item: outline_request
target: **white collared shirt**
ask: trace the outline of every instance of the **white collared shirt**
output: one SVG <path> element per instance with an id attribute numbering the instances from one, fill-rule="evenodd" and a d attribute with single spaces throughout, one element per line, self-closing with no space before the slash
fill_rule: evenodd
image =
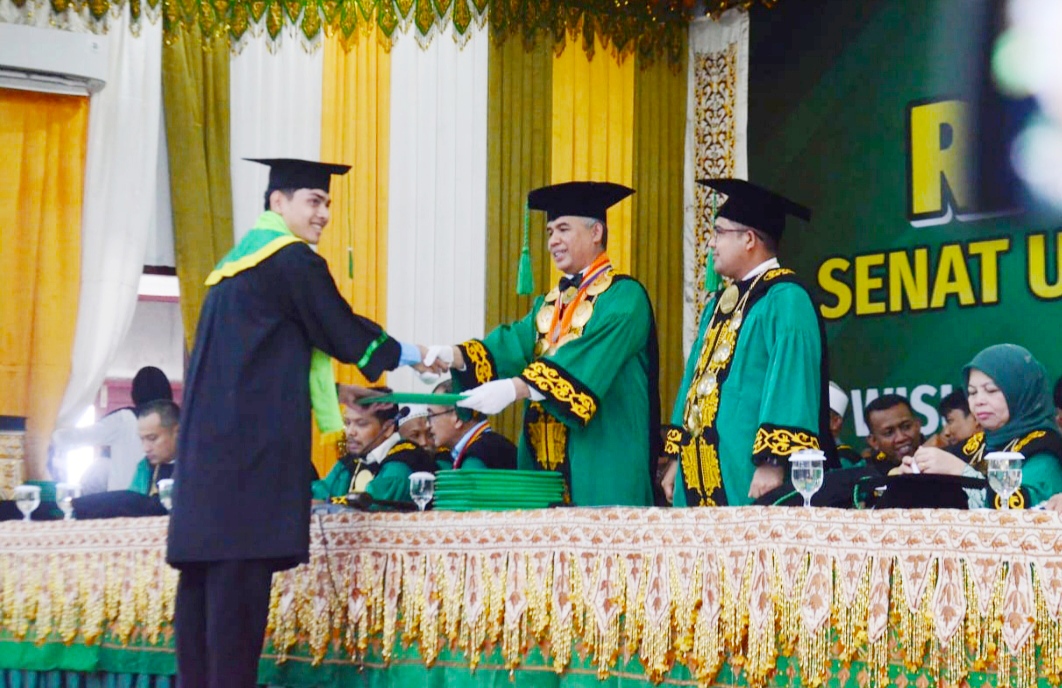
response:
<path id="1" fill-rule="evenodd" d="M 771 269 L 781 267 L 777 257 L 773 257 L 757 266 L 744 276 L 741 281 L 746 281 L 755 277 Z"/>
<path id="2" fill-rule="evenodd" d="M 390 437 L 368 453 L 363 461 L 367 464 L 377 464 L 381 463 L 393 447 L 403 439 L 396 430 Z"/>

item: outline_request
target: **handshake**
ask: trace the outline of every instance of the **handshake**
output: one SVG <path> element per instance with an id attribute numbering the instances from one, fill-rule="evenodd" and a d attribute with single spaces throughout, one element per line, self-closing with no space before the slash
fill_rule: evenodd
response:
<path id="1" fill-rule="evenodd" d="M 456 405 L 490 415 L 497 414 L 518 399 L 525 399 L 531 396 L 531 390 L 521 378 L 509 378 L 491 381 L 467 391 L 464 398 Z M 436 345 L 428 346 L 418 345 L 421 355 L 421 362 L 412 366 L 418 373 L 422 382 L 426 384 L 435 384 L 446 373 L 452 369 L 460 371 L 465 369 L 466 363 L 460 349 L 450 345 Z"/>
<path id="2" fill-rule="evenodd" d="M 432 384 L 452 368 L 463 370 L 465 366 L 463 357 L 458 347 L 449 345 L 433 345 L 429 346 L 417 345 L 421 355 L 421 362 L 413 366 L 426 384 Z"/>

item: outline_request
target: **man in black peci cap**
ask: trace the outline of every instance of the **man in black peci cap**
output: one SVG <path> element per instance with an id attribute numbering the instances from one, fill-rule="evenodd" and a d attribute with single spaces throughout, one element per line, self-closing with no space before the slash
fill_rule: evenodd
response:
<path id="1" fill-rule="evenodd" d="M 289 159 L 255 160 L 271 167 L 264 212 L 251 230 L 211 273 L 187 372 L 167 555 L 168 562 L 180 570 L 175 610 L 178 687 L 247 688 L 257 685 L 257 668 L 267 621 L 272 573 L 308 561 L 312 467 L 311 460 L 311 407 L 324 437 L 343 433 L 331 358 L 357 365 L 370 380 L 402 364 L 421 364 L 423 350 L 393 339 L 374 322 L 354 314 L 337 289 L 324 259 L 312 250 L 330 218 L 330 177 L 348 171 L 348 166 Z"/>
<path id="2" fill-rule="evenodd" d="M 653 505 L 652 468 L 656 462 L 659 433 L 658 357 L 655 321 L 646 289 L 634 279 L 615 270 L 606 252 L 608 237 L 606 210 L 635 192 L 622 185 L 600 182 L 570 182 L 533 190 L 528 196 L 528 209 L 546 211 L 547 248 L 563 278 L 547 294 L 537 297 L 525 318 L 499 327 L 485 337 L 454 346 L 431 346 L 425 361 L 430 364 L 436 356 L 452 364 L 454 380 L 469 396 L 457 405 L 494 415 L 519 399 L 524 402 L 524 429 L 518 445 L 518 468 L 558 471 L 564 475 L 571 499 L 578 506 L 626 505 L 645 506 Z M 530 284 L 521 284 L 520 293 L 531 293 Z M 525 226 L 525 256 L 529 250 Z"/>
<path id="3" fill-rule="evenodd" d="M 808 209 L 747 181 L 732 179 L 699 180 L 723 197 L 710 243 L 715 269 L 728 283 L 707 302 L 665 437 L 665 452 L 673 459 L 664 477 L 664 490 L 678 506 L 747 505 L 784 483 L 789 456 L 802 449 L 823 449 L 830 467 L 835 459 L 829 428 L 826 349 L 822 326 L 811 298 L 792 271 L 781 267 L 776 257 L 787 214 L 810 221 Z"/>

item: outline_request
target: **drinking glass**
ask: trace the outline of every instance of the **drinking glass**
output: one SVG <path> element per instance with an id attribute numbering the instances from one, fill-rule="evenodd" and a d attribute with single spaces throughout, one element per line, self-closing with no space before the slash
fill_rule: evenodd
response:
<path id="1" fill-rule="evenodd" d="M 990 452 L 985 457 L 988 468 L 988 480 L 991 487 L 1000 498 L 1002 511 L 1009 509 L 1009 498 L 1021 487 L 1022 477 L 1022 466 L 1025 456 L 1017 452 Z"/>
<path id="2" fill-rule="evenodd" d="M 410 496 L 417 505 L 420 511 L 424 510 L 426 506 L 432 499 L 434 492 L 435 475 L 429 472 L 415 472 L 409 476 L 410 488 Z"/>
<path id="3" fill-rule="evenodd" d="M 28 485 L 24 484 L 15 488 L 14 493 L 15 501 L 17 507 L 24 517 L 23 521 L 30 521 L 30 514 L 40 506 L 40 494 L 41 488 L 36 485 Z"/>
<path id="4" fill-rule="evenodd" d="M 158 495 L 161 503 L 168 511 L 172 511 L 172 504 L 174 479 L 170 478 L 160 479 L 157 484 L 158 490 Z"/>
<path id="5" fill-rule="evenodd" d="M 73 517 L 73 508 L 72 501 L 80 496 L 80 489 L 79 485 L 71 483 L 59 483 L 56 487 L 56 500 L 59 507 L 64 512 L 64 520 L 71 520 Z"/>
<path id="6" fill-rule="evenodd" d="M 811 498 L 821 487 L 823 483 L 825 454 L 821 451 L 808 449 L 799 451 L 790 457 L 791 471 L 791 478 L 794 486 L 804 498 L 804 507 L 811 507 Z"/>

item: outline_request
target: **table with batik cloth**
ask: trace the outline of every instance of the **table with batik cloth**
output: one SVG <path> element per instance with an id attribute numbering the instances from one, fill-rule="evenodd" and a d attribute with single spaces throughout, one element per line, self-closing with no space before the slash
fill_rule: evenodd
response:
<path id="1" fill-rule="evenodd" d="M 564 685 L 804 685 L 1057 684 L 1062 666 L 1062 520 L 1048 512 L 863 511 L 752 507 L 736 509 L 570 509 L 506 513 L 344 514 L 313 521 L 311 564 L 275 576 L 261 681 L 279 686 Z M 177 573 L 164 564 L 166 518 L 0 524 L 0 685 L 170 685 L 174 667 L 172 616 Z"/>

